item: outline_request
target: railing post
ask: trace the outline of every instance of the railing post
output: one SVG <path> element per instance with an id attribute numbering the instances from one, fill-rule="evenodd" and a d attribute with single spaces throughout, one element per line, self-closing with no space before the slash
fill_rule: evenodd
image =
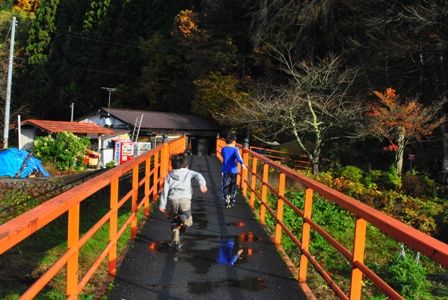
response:
<path id="1" fill-rule="evenodd" d="M 269 167 L 266 163 L 263 166 L 262 188 L 261 193 L 261 199 L 260 216 L 260 220 L 261 224 L 265 224 L 266 213 L 267 197 L 267 187 L 266 183 L 268 182 L 269 174 Z"/>
<path id="2" fill-rule="evenodd" d="M 366 221 L 361 218 L 357 218 L 355 224 L 355 231 L 353 247 L 352 275 L 351 276 L 350 299 L 355 300 L 361 299 L 362 291 L 362 279 L 363 275 L 362 271 L 354 266 L 354 263 L 357 262 L 363 263 L 364 257 L 365 246 L 366 232 Z"/>
<path id="3" fill-rule="evenodd" d="M 149 155 L 145 161 L 145 175 L 144 194 L 144 215 L 147 216 L 149 215 L 149 207 L 150 187 L 150 162 L 151 158 Z"/>
<path id="4" fill-rule="evenodd" d="M 243 196 L 246 197 L 247 195 L 247 188 L 248 170 L 246 169 L 242 169 L 241 183 L 242 191 Z M 247 152 L 249 147 L 249 140 L 250 139 L 246 138 L 244 140 L 244 146 L 242 159 L 243 159 L 245 165 L 248 166 L 249 164 L 249 153 Z"/>
<path id="5" fill-rule="evenodd" d="M 160 164 L 161 164 L 160 170 L 160 174 L 159 187 L 160 189 L 162 187 L 163 181 L 168 173 L 169 161 L 169 149 L 168 140 L 166 135 L 163 135 L 163 144 L 161 152 L 161 160 Z"/>
<path id="6" fill-rule="evenodd" d="M 255 196 L 255 192 L 257 180 L 257 178 L 255 174 L 257 173 L 257 169 L 258 159 L 254 157 L 252 158 L 252 162 L 251 175 L 252 173 L 251 180 L 251 192 L 249 202 L 250 207 L 253 209 L 254 207 Z"/>
<path id="7" fill-rule="evenodd" d="M 77 299 L 78 293 L 78 273 L 79 267 L 78 263 L 79 251 L 79 230 L 80 208 L 80 203 L 78 203 L 69 209 L 68 214 L 68 233 L 67 248 L 70 249 L 70 248 L 74 249 L 74 254 L 68 259 L 67 264 L 67 285 L 66 290 L 67 296 L 72 298 Z"/>
<path id="8" fill-rule="evenodd" d="M 311 219 L 312 212 L 313 194 L 313 190 L 309 188 L 305 190 L 304 213 L 304 218 L 302 232 L 302 253 L 300 257 L 299 274 L 299 283 L 306 283 L 307 277 L 307 265 L 308 259 L 303 252 L 303 250 L 308 251 L 310 242 L 310 229 L 311 229 L 310 225 L 306 222 L 305 218 Z"/>
<path id="9" fill-rule="evenodd" d="M 286 177 L 284 173 L 280 173 L 279 176 L 278 198 L 276 215 L 278 222 L 277 220 L 275 231 L 274 241 L 277 246 L 281 245 L 282 232 L 282 228 L 280 224 L 278 223 L 283 221 L 283 208 L 284 202 L 281 196 L 284 196 L 285 192 L 285 189 Z"/>
<path id="10" fill-rule="evenodd" d="M 158 151 L 154 154 L 153 159 L 154 164 L 153 183 L 153 201 L 156 201 L 158 197 L 159 175 L 159 153 Z"/>
<path id="11" fill-rule="evenodd" d="M 139 170 L 139 166 L 137 165 L 133 167 L 132 172 L 132 199 L 131 208 L 132 212 L 131 217 L 131 238 L 135 238 L 137 235 L 137 209 L 138 193 L 139 173 L 138 175 Z"/>
<path id="12" fill-rule="evenodd" d="M 108 260 L 108 273 L 113 276 L 117 275 L 116 274 L 117 245 L 118 220 L 118 197 L 119 179 L 118 175 L 112 178 L 110 188 L 110 204 L 111 216 L 109 222 L 109 240 L 112 245 L 109 251 Z"/>

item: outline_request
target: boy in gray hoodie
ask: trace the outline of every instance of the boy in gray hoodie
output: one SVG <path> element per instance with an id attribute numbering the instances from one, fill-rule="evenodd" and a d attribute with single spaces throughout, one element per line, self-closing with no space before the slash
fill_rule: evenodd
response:
<path id="1" fill-rule="evenodd" d="M 166 176 L 163 190 L 160 197 L 159 210 L 165 214 L 168 206 L 168 212 L 172 218 L 171 228 L 172 230 L 172 245 L 178 249 L 180 246 L 180 232 L 191 226 L 193 222 L 191 210 L 191 205 L 192 191 L 191 180 L 193 179 L 197 181 L 200 187 L 201 192 L 207 192 L 206 182 L 203 176 L 199 173 L 188 169 L 188 163 L 186 153 L 173 155 L 171 157 L 172 171 Z"/>

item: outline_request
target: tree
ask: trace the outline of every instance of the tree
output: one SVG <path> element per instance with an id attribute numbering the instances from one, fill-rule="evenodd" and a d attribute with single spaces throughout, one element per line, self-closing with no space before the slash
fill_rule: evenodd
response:
<path id="1" fill-rule="evenodd" d="M 339 57 L 330 56 L 316 63 L 305 61 L 294 63 L 292 58 L 289 54 L 285 55 L 274 49 L 277 59 L 281 62 L 284 72 L 289 75 L 290 80 L 286 86 L 265 87 L 257 92 L 246 103 L 240 103 L 236 109 L 232 109 L 222 116 L 226 119 L 233 122 L 244 122 L 255 127 L 269 128 L 264 133 L 266 137 L 272 138 L 281 134 L 293 135 L 299 147 L 308 155 L 313 167 L 313 173 L 317 174 L 319 167 L 323 146 L 337 139 L 353 137 L 351 128 L 358 126 L 362 116 L 362 106 L 354 101 L 348 92 L 357 72 L 357 69 L 341 69 Z"/>
<path id="2" fill-rule="evenodd" d="M 240 104 L 248 101 L 249 94 L 239 89 L 239 80 L 233 75 L 224 75 L 217 72 L 210 72 L 205 78 L 197 80 L 194 82 L 198 89 L 196 98 L 192 103 L 192 112 L 202 115 L 206 117 L 212 116 L 216 121 L 224 121 L 221 117 L 222 113 L 230 110 L 231 109 L 237 109 L 235 102 Z"/>
<path id="3" fill-rule="evenodd" d="M 418 141 L 430 135 L 433 130 L 445 122 L 447 116 L 439 116 L 441 110 L 447 99 L 425 107 L 414 99 L 409 99 L 406 101 L 401 101 L 399 96 L 394 89 L 388 88 L 384 93 L 377 91 L 373 92 L 378 101 L 371 104 L 368 114 L 369 120 L 367 127 L 367 133 L 382 140 L 386 140 L 390 143 L 389 150 L 396 151 L 395 160 L 395 164 L 398 174 L 402 173 L 404 151 L 407 145 L 411 142 L 416 140 Z"/>
<path id="4" fill-rule="evenodd" d="M 39 64 L 45 62 L 48 58 L 49 48 L 53 34 L 56 29 L 55 22 L 57 10 L 60 0 L 42 0 L 35 13 L 36 16 L 29 34 L 29 42 L 27 48 L 29 59 L 29 63 L 34 64 Z"/>

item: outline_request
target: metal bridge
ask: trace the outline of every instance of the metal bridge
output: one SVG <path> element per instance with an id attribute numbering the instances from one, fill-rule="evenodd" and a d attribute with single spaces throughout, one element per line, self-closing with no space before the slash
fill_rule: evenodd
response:
<path id="1" fill-rule="evenodd" d="M 184 137 L 164 144 L 139 157 L 106 172 L 50 200 L 22 215 L 0 226 L 0 254 L 4 254 L 58 219 L 67 218 L 66 248 L 57 260 L 22 294 L 21 299 L 36 298 L 55 276 L 62 276 L 66 283 L 66 296 L 70 299 L 84 298 L 86 287 L 95 275 L 107 272 L 112 277 L 106 297 L 114 299 L 314 299 L 311 281 L 317 279 L 309 274 L 314 269 L 336 296 L 342 299 L 361 299 L 367 280 L 391 299 L 404 299 L 363 261 L 369 256 L 366 251 L 367 225 L 374 227 L 393 239 L 421 253 L 442 266 L 448 269 L 448 245 L 429 236 L 358 201 L 298 173 L 240 145 L 243 158 L 250 170 L 241 170 L 238 180 L 241 195 L 235 208 L 225 209 L 219 198 L 220 171 L 219 166 L 220 150 L 225 141 L 217 140 L 217 157 L 195 156 L 191 158 L 191 168 L 204 174 L 210 190 L 202 195 L 196 189 L 192 203 L 194 225 L 182 235 L 183 246 L 178 252 L 169 247 L 170 233 L 169 222 L 165 216 L 153 209 L 169 167 L 169 155 L 185 151 L 186 141 Z M 322 226 L 313 221 L 313 203 L 318 196 L 339 206 L 353 215 L 353 243 L 349 246 L 343 245 Z M 345 286 L 326 270 L 313 251 L 312 233 L 320 234 L 349 265 L 348 282 Z M 97 201 L 107 202 L 108 211 L 86 229 L 82 206 L 94 196 Z M 84 255 L 90 240 L 104 227 L 108 232 L 104 246 L 86 267 Z M 298 207 L 284 194 L 291 184 L 303 191 L 303 207 Z M 282 219 L 286 211 L 294 214 L 299 221 L 292 226 Z M 284 251 L 282 246 L 285 238 L 292 242 L 295 251 Z M 128 231 L 131 240 L 124 251 L 118 250 Z M 124 221 L 119 217 L 128 209 L 128 216 Z"/>

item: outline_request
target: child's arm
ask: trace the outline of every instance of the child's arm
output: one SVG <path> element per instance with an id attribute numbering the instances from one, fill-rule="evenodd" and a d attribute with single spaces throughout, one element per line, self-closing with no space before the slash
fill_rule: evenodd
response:
<path id="1" fill-rule="evenodd" d="M 189 171 L 192 172 L 192 178 L 196 180 L 200 186 L 200 188 L 201 192 L 205 193 L 208 190 L 206 186 L 206 182 L 205 179 L 202 174 L 199 173 L 191 170 Z"/>
<path id="2" fill-rule="evenodd" d="M 239 154 L 239 150 L 237 147 L 235 150 L 237 159 L 243 169 L 247 169 L 247 168 L 242 158 L 241 157 L 240 152 Z"/>
<path id="3" fill-rule="evenodd" d="M 159 211 L 164 212 L 166 211 L 167 200 L 169 189 L 169 176 L 166 176 L 163 189 L 160 195 Z"/>

